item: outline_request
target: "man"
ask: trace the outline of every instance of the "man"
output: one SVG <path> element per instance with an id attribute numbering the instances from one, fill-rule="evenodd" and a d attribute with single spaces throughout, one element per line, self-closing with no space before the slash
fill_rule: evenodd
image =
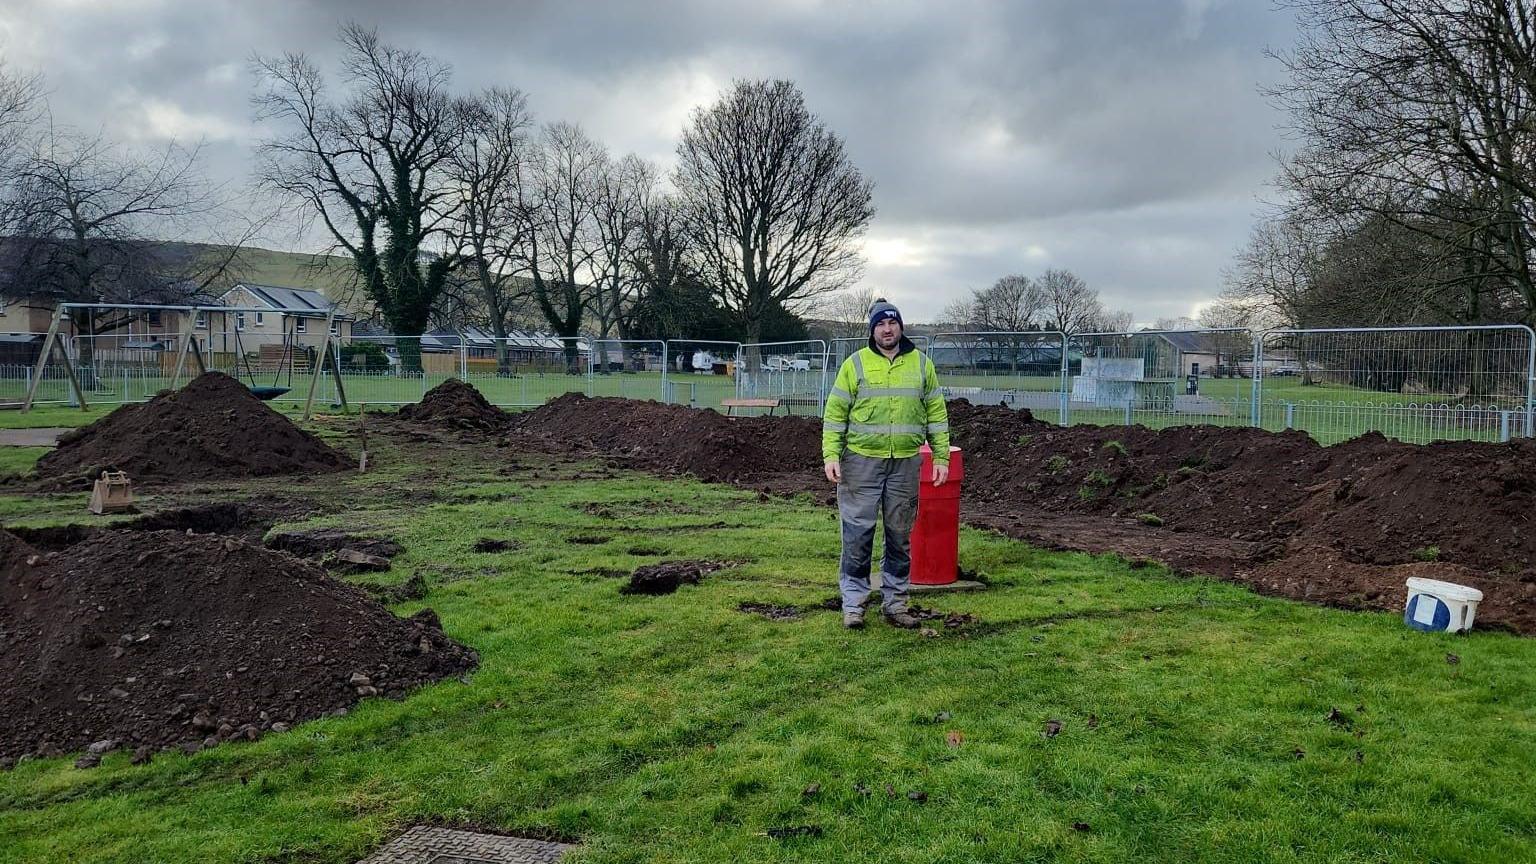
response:
<path id="1" fill-rule="evenodd" d="M 844 626 L 856 630 L 864 625 L 864 603 L 869 596 L 872 547 L 877 515 L 884 524 L 884 555 L 881 571 L 883 616 L 893 627 L 916 628 L 919 622 L 907 612 L 910 569 L 910 535 L 916 516 L 920 466 L 919 449 L 926 439 L 931 444 L 935 485 L 942 485 L 948 478 L 949 442 L 947 411 L 933 364 L 903 333 L 903 321 L 897 308 L 882 298 L 870 308 L 870 342 L 844 361 L 825 405 L 822 446 L 825 476 L 837 485 L 842 537 L 840 580 Z"/>

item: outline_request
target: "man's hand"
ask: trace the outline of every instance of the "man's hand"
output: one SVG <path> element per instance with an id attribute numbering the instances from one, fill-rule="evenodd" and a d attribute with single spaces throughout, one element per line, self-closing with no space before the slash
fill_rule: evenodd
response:
<path id="1" fill-rule="evenodd" d="M 824 472 L 827 479 L 833 483 L 840 483 L 841 475 L 840 464 L 838 460 L 829 460 L 824 463 Z"/>
<path id="2" fill-rule="evenodd" d="M 949 466 L 946 464 L 933 464 L 933 486 L 941 486 L 946 483 L 949 475 Z"/>

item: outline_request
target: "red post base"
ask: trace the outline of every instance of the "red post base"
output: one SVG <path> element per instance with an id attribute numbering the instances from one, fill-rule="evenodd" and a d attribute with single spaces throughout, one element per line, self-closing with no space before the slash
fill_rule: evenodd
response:
<path id="1" fill-rule="evenodd" d="M 911 582 L 920 585 L 946 585 L 956 582 L 958 571 L 958 542 L 961 483 L 964 474 L 962 453 L 958 447 L 950 447 L 950 474 L 944 486 L 933 486 L 932 450 L 925 444 L 921 449 L 922 463 L 920 479 L 918 513 L 911 537 Z"/>

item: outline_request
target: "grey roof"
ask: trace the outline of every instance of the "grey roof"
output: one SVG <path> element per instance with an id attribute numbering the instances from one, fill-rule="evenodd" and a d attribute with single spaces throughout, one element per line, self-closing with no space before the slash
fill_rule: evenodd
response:
<path id="1" fill-rule="evenodd" d="M 1193 331 L 1182 331 L 1180 332 L 1160 332 L 1156 334 L 1180 351 L 1184 353 L 1206 354 L 1231 353 L 1230 347 L 1221 347 L 1215 334 Z"/>
<path id="2" fill-rule="evenodd" d="M 337 318 L 351 318 L 349 314 L 337 304 L 332 302 L 321 293 L 313 290 L 244 282 L 236 287 L 242 287 L 273 308 L 288 313 L 323 316 L 329 313 L 332 308 L 337 309 Z"/>

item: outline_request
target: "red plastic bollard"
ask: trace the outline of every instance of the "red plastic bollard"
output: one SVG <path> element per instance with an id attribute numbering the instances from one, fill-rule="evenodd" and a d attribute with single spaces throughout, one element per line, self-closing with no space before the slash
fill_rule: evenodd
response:
<path id="1" fill-rule="evenodd" d="M 932 448 L 925 444 L 920 451 L 922 462 L 920 478 L 918 513 L 911 536 L 911 582 L 923 585 L 946 585 L 957 581 L 958 561 L 959 505 L 964 472 L 961 448 L 950 446 L 950 474 L 944 486 L 933 486 Z"/>

